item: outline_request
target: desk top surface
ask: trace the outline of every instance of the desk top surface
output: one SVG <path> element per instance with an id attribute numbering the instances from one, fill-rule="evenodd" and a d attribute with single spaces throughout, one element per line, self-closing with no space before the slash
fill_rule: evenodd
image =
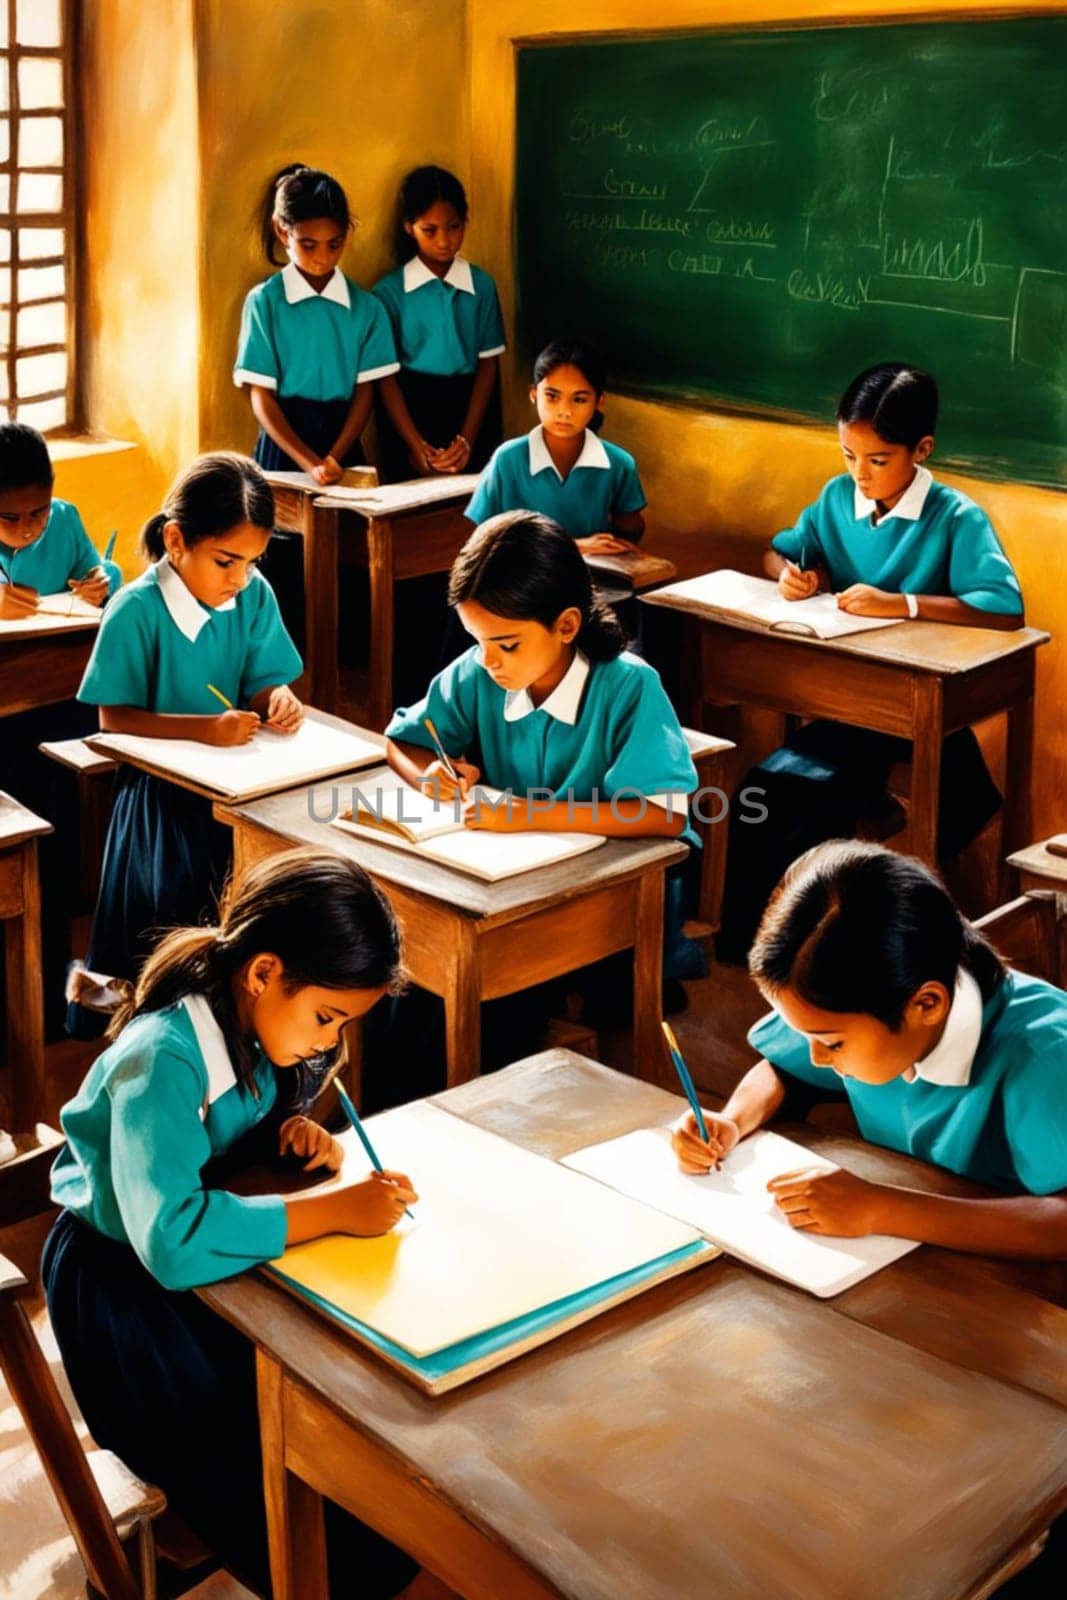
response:
<path id="1" fill-rule="evenodd" d="M 644 838 L 631 841 L 609 839 L 605 845 L 551 866 L 535 869 L 492 884 L 399 847 L 379 844 L 333 826 L 326 820 L 335 804 L 338 811 L 350 803 L 351 788 L 359 783 L 359 773 L 322 780 L 309 788 L 291 790 L 245 803 L 217 808 L 224 820 L 236 819 L 268 829 L 290 842 L 335 850 L 360 864 L 375 877 L 449 905 L 474 918 L 506 917 L 537 904 L 559 902 L 657 866 L 666 867 L 684 859 L 689 847 L 669 838 Z"/>
<path id="2" fill-rule="evenodd" d="M 820 1302 L 723 1258 L 633 1301 L 452 1395 L 435 1401 L 418 1393 L 305 1307 L 253 1274 L 201 1291 L 207 1300 L 324 1400 L 354 1431 L 379 1441 L 462 1513 L 512 1549 L 571 1600 L 678 1600 L 708 1591 L 735 1600 L 863 1595 L 869 1600 L 944 1600 L 971 1593 L 1002 1552 L 1043 1525 L 1064 1500 L 1063 1409 L 1025 1386 L 1027 1329 L 1045 1316 L 1044 1338 L 1062 1340 L 1064 1312 L 1025 1292 L 976 1278 L 968 1316 L 972 1361 L 946 1359 L 860 1318 L 837 1302 Z M 552 1156 L 678 1114 L 677 1098 L 562 1051 L 553 1051 L 435 1098 L 446 1109 Z M 893 1277 L 885 1292 L 903 1317 L 913 1301 L 918 1323 L 941 1295 L 944 1318 L 960 1315 L 942 1279 L 958 1257 L 923 1249 L 906 1260 L 929 1263 L 925 1275 L 909 1277 L 892 1267 L 849 1295 Z M 988 1346 L 991 1366 L 1012 1327 L 1021 1353 L 1012 1383 L 989 1377 L 975 1353 Z M 846 1140 L 857 1171 L 870 1151 Z M 905 1161 L 935 1183 L 945 1176 Z"/>
<path id="3" fill-rule="evenodd" d="M 1051 636 L 1045 631 L 1028 627 L 1007 631 L 963 627 L 941 623 L 905 621 L 894 626 L 835 639 L 823 639 L 771 629 L 754 619 L 715 608 L 690 598 L 654 591 L 640 596 L 642 603 L 686 613 L 707 622 L 780 645 L 798 645 L 832 654 L 856 657 L 893 668 L 952 675 L 971 671 L 1049 642 Z"/>

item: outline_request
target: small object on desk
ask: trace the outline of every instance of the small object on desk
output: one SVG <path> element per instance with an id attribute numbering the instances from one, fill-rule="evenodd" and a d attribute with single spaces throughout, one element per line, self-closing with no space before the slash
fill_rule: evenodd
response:
<path id="1" fill-rule="evenodd" d="M 694 1084 L 671 1027 L 666 1021 L 662 1021 L 661 1026 L 676 1071 L 698 1127 L 701 1138 L 705 1143 L 709 1142 L 708 1132 Z M 720 1163 L 715 1163 L 717 1169 Z"/>
<path id="2" fill-rule="evenodd" d="M 339 1080 L 334 1079 L 334 1086 L 344 1114 L 357 1135 L 371 1164 L 378 1173 L 383 1173 L 384 1169 L 354 1104 Z M 414 1216 L 410 1208 L 405 1207 L 405 1215 L 414 1220 Z"/>
<path id="3" fill-rule="evenodd" d="M 1044 848 L 1051 854 L 1060 858 L 1067 858 L 1067 833 L 1060 833 L 1047 840 Z"/>
<path id="4" fill-rule="evenodd" d="M 445 750 L 432 719 L 428 716 L 423 719 L 426 728 L 433 742 L 435 750 L 449 776 L 455 781 L 459 781 L 458 774 Z"/>
<path id="5" fill-rule="evenodd" d="M 379 482 L 377 469 L 367 465 L 360 465 L 343 468 L 339 485 L 345 488 L 365 490 L 376 488 Z"/>
<path id="6" fill-rule="evenodd" d="M 227 709 L 234 709 L 233 702 L 221 691 L 214 684 L 208 683 L 206 686 L 209 692 L 215 696 L 223 705 Z"/>
<path id="7" fill-rule="evenodd" d="M 730 617 L 744 618 L 775 632 L 804 635 L 821 639 L 834 639 L 857 633 L 899 625 L 905 619 L 861 616 L 839 610 L 835 595 L 823 592 L 795 602 L 783 599 L 775 582 L 724 568 L 657 590 L 657 598 L 668 596 L 691 601 Z"/>

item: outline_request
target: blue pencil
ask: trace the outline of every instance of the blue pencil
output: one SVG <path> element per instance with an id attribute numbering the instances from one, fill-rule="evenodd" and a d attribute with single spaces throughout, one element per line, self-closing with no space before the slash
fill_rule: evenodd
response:
<path id="1" fill-rule="evenodd" d="M 664 1020 L 661 1027 L 665 1036 L 674 1066 L 704 1142 L 709 1143 L 709 1136 L 693 1082 L 670 1025 Z"/>
<path id="2" fill-rule="evenodd" d="M 118 535 L 117 529 L 112 532 L 105 549 L 103 558 L 106 562 L 112 558 Z"/>
<path id="3" fill-rule="evenodd" d="M 376 1171 L 382 1173 L 384 1169 L 366 1132 L 356 1108 L 339 1080 L 335 1079 L 334 1084 L 342 1109 L 356 1133 L 368 1157 Z M 405 1206 L 405 1215 L 414 1220 L 413 1213 Z"/>

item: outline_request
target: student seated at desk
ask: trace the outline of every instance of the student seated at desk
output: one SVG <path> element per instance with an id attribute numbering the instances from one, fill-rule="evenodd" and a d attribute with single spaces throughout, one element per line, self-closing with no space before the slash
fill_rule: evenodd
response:
<path id="1" fill-rule="evenodd" d="M 253 1345 L 188 1292 L 278 1258 L 287 1246 L 331 1233 L 372 1236 L 388 1232 L 418 1195 L 405 1175 L 386 1171 L 340 1189 L 247 1197 L 204 1187 L 203 1167 L 276 1114 L 299 1067 L 315 1060 L 325 1072 L 344 1057 L 340 1031 L 350 1019 L 364 1016 L 399 976 L 400 941 L 391 906 L 358 866 L 331 853 L 287 851 L 255 866 L 222 901 L 218 926 L 180 928 L 161 941 L 109 1030 L 111 1041 L 60 1116 L 67 1142 L 52 1170 L 52 1197 L 62 1209 L 45 1246 L 41 1268 L 51 1322 L 79 1406 L 96 1441 L 166 1491 L 169 1502 L 232 1571 L 264 1594 L 270 1591 Z M 326 1504 L 331 1596 L 387 1597 L 402 1591 L 417 1569 L 405 1554 L 350 1516 Z M 328 1132 L 306 1116 L 285 1116 L 274 1132 L 273 1148 L 327 1177 L 339 1170 L 344 1153 Z"/>
<path id="2" fill-rule="evenodd" d="M 468 201 L 462 182 L 448 170 L 432 165 L 416 168 L 403 179 L 400 196 L 400 267 L 378 281 L 373 291 L 388 313 L 401 363 L 399 373 L 382 378 L 377 405 L 378 444 L 384 482 L 395 482 L 426 474 L 481 471 L 501 438 L 499 379 L 500 356 L 506 346 L 499 300 L 492 277 L 460 255 L 468 222 Z"/>
<path id="3" fill-rule="evenodd" d="M 936 482 L 924 464 L 934 447 L 939 395 L 932 376 L 901 363 L 884 363 L 862 372 L 847 388 L 837 408 L 837 426 L 847 471 L 831 480 L 793 528 L 776 535 L 764 564 L 786 600 L 798 601 L 825 590 L 837 593 L 839 607 L 858 616 L 911 618 L 971 627 L 1015 629 L 1024 625 L 1021 586 L 985 512 L 961 492 Z M 743 779 L 739 788 L 762 788 L 768 818 L 758 825 L 731 815 L 722 927 L 715 946 L 721 960 L 742 963 L 773 885 L 790 861 L 823 838 L 853 835 L 862 818 L 899 810 L 886 791 L 892 765 L 911 758 L 909 740 L 822 719 L 807 724 Z M 986 767 L 974 732 L 966 727 L 947 736 L 942 747 L 938 857 L 946 863 L 974 839 L 999 808 L 1001 798 Z"/>
<path id="4" fill-rule="evenodd" d="M 74 504 L 53 498 L 54 473 L 45 439 L 31 426 L 16 423 L 0 426 L 0 621 L 17 622 L 37 615 L 42 597 L 73 593 L 90 605 L 102 607 L 122 582 L 121 568 L 95 550 Z M 77 880 L 75 792 L 72 779 L 37 750 L 42 742 L 80 737 L 93 728 L 92 714 L 70 700 L 20 712 L 0 720 L 0 787 L 54 825 L 56 832 L 38 841 L 38 856 L 42 886 L 42 924 L 46 1029 L 51 1037 L 62 1030 L 64 971 L 69 960 L 68 923 L 74 908 L 70 893 Z"/>
<path id="5" fill-rule="evenodd" d="M 862 1137 L 1002 1192 L 989 1200 L 944 1197 L 862 1179 L 844 1170 L 803 1170 L 774 1179 L 768 1186 L 792 1227 L 839 1237 L 885 1234 L 982 1254 L 1051 1259 L 1067 1257 L 1067 994 L 1042 980 L 1007 969 L 995 951 L 963 917 L 934 873 L 918 861 L 863 842 L 831 841 L 808 852 L 791 866 L 772 896 L 750 953 L 749 970 L 774 1011 L 751 1030 L 748 1040 L 763 1058 L 748 1072 L 720 1113 L 704 1113 L 710 1142 L 702 1142 L 691 1112 L 676 1125 L 672 1143 L 683 1171 L 703 1172 L 770 1119 L 797 1088 L 847 1098 Z"/>
<path id="6" fill-rule="evenodd" d="M 273 590 L 256 569 L 270 541 L 275 512 L 272 492 L 253 461 L 233 453 L 199 457 L 173 485 L 164 507 L 143 529 L 142 546 L 154 565 L 121 592 L 106 613 L 78 693 L 79 700 L 99 707 L 100 728 L 109 733 L 193 740 L 224 746 L 248 743 L 262 722 L 282 734 L 296 732 L 304 711 L 288 684 L 301 673 L 301 660 L 282 623 Z M 150 951 L 153 931 L 167 925 L 197 922 L 219 892 L 230 863 L 232 832 L 213 820 L 210 800 L 128 765 L 120 771 L 104 854 L 101 883 L 87 962 L 90 971 L 131 980 Z M 68 1026 L 80 1037 L 94 1037 L 102 1030 L 101 1020 L 72 1005 Z"/>
<path id="7" fill-rule="evenodd" d="M 475 644 L 434 679 L 420 703 L 397 711 L 386 729 L 388 760 L 401 776 L 424 791 L 466 795 L 479 779 L 514 796 L 510 806 L 472 806 L 466 825 L 498 831 L 569 831 L 629 838 L 654 835 L 697 841 L 687 824 L 688 800 L 698 781 L 679 722 L 654 668 L 624 649 L 625 639 L 613 612 L 593 597 L 589 573 L 572 537 L 546 515 L 519 511 L 492 518 L 473 533 L 452 567 L 448 598 Z M 668 875 L 665 975 L 676 978 L 702 975 L 702 953 L 681 932 L 686 885 L 678 869 Z M 431 719 L 458 776 L 454 781 L 435 751 L 424 719 Z"/>

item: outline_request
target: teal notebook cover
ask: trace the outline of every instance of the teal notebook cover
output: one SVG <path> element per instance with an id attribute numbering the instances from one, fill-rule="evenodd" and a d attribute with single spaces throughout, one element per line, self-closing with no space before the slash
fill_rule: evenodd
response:
<path id="1" fill-rule="evenodd" d="M 504 1350 L 583 1311 L 589 1311 L 622 1292 L 636 1290 L 671 1266 L 679 1267 L 691 1257 L 707 1256 L 713 1249 L 702 1238 L 616 1276 L 433 1353 L 421 1359 L 299 1283 L 274 1266 L 264 1270 L 393 1361 L 430 1384 L 448 1376 L 471 1363 Z"/>

